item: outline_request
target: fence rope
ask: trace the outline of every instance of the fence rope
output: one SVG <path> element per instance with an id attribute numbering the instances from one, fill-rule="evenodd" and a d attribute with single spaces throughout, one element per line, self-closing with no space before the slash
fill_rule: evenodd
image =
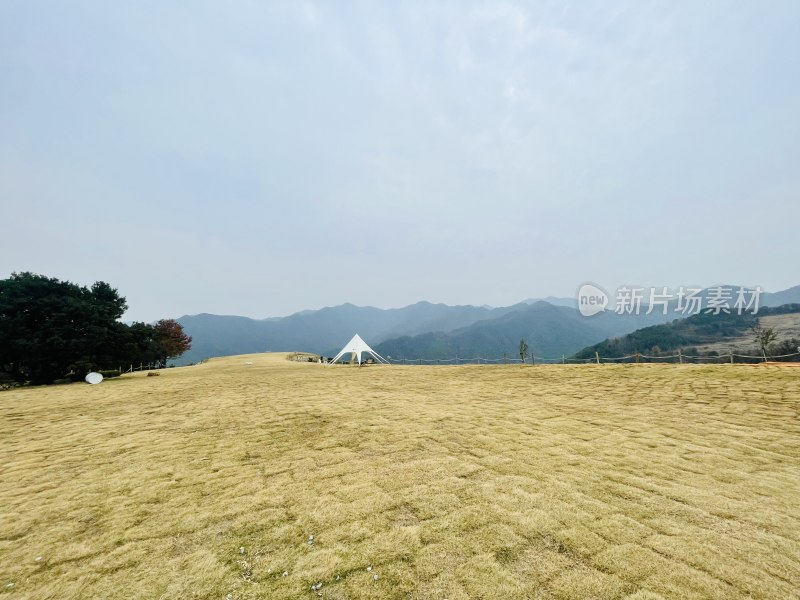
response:
<path id="1" fill-rule="evenodd" d="M 718 361 L 725 359 L 741 358 L 746 359 L 768 360 L 793 357 L 800 357 L 800 352 L 781 355 L 754 356 L 735 353 L 730 353 L 713 356 L 708 356 L 677 354 L 659 356 L 640 354 L 635 354 L 618 357 L 598 357 L 600 362 L 615 362 L 634 359 L 640 360 L 642 359 L 663 361 L 671 359 L 677 359 L 685 361 Z M 523 363 L 522 359 L 509 357 L 497 358 L 476 357 L 470 358 L 457 357 L 436 359 L 410 358 L 388 358 L 389 362 L 395 364 L 434 364 L 451 363 L 460 364 L 464 363 L 477 364 L 499 363 L 512 364 Z M 535 362 L 546 364 L 583 363 L 597 363 L 597 358 L 577 358 L 555 357 L 554 358 L 533 356 Z"/>

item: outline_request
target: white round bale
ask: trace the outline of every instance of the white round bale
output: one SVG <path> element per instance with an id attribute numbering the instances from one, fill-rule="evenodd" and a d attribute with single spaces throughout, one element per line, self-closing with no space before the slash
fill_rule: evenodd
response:
<path id="1" fill-rule="evenodd" d="M 101 383 L 103 380 L 102 374 L 95 372 L 91 372 L 86 375 L 85 380 L 88 383 L 93 385 Z"/>

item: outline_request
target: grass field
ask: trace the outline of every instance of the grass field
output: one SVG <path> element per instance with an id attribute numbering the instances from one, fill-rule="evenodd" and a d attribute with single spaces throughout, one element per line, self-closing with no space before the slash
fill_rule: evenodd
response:
<path id="1" fill-rule="evenodd" d="M 133 374 L 95 386 L 80 384 L 0 392 L 0 598 L 450 598 L 789 598 L 800 590 L 800 369 L 767 366 L 621 365 L 580 366 L 334 367 L 289 362 L 279 354 L 215 359 L 202 365 L 164 371 L 157 377 Z"/>

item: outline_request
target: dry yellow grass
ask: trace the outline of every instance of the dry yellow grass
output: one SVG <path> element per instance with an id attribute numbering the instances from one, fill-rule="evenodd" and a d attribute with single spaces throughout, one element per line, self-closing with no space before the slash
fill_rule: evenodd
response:
<path id="1" fill-rule="evenodd" d="M 24 389 L 0 393 L 0 593 L 15 598 L 578 598 L 795 598 L 800 585 L 800 426 L 798 422 L 800 370 L 772 367 L 667 365 L 394 367 L 331 367 L 292 363 L 274 354 L 212 360 L 201 366 L 169 370 L 156 379 L 137 374 L 101 383 Z"/>

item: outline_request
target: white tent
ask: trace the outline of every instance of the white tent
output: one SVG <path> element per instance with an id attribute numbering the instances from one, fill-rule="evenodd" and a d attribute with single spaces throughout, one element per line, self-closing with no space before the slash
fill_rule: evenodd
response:
<path id="1" fill-rule="evenodd" d="M 386 360 L 374 351 L 370 347 L 357 333 L 342 349 L 331 362 L 330 364 L 336 363 L 342 356 L 348 353 L 355 354 L 359 366 L 362 362 L 362 353 L 367 353 L 371 355 L 380 363 L 389 364 Z"/>

